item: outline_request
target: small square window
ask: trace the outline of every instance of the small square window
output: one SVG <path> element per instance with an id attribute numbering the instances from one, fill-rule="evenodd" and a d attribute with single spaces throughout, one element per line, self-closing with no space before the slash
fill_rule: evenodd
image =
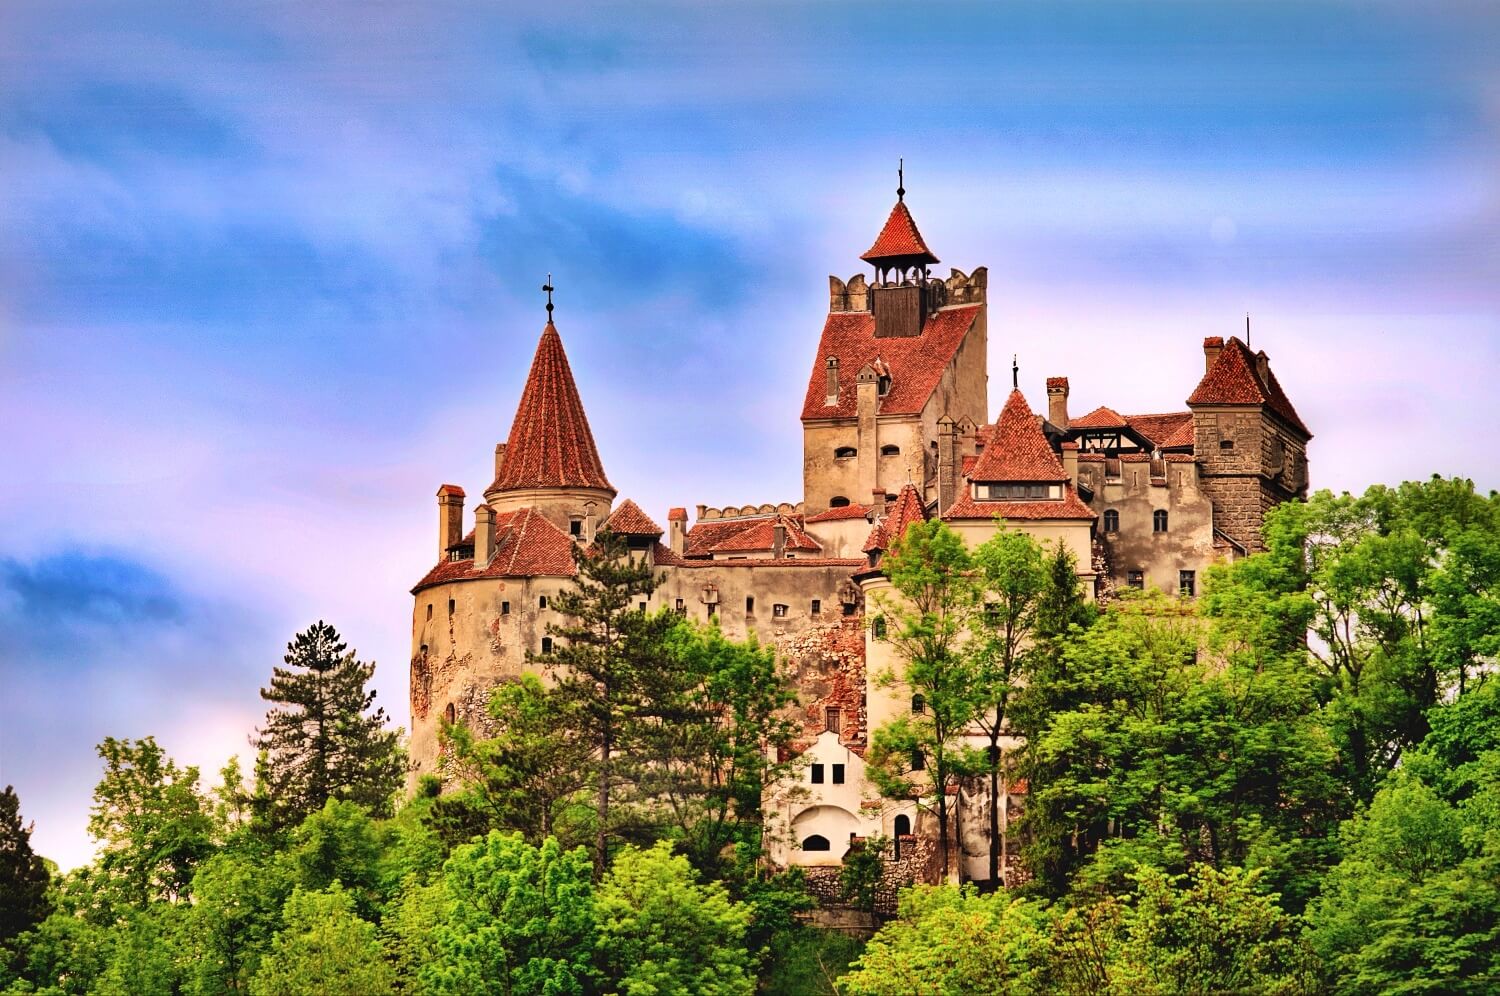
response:
<path id="1" fill-rule="evenodd" d="M 1195 597 L 1196 591 L 1196 585 L 1195 572 L 1191 570 L 1183 570 L 1179 572 L 1179 588 L 1180 592 L 1183 597 Z"/>
<path id="2" fill-rule="evenodd" d="M 674 605 L 675 611 L 679 614 L 686 614 L 686 609 L 685 600 L 682 598 L 677 598 Z"/>
<path id="3" fill-rule="evenodd" d="M 810 779 L 812 784 L 824 784 L 825 768 L 824 764 L 812 764 L 810 767 Z"/>
<path id="4" fill-rule="evenodd" d="M 541 640 L 541 652 L 545 654 L 551 653 L 553 649 L 553 641 L 551 637 L 543 637 Z"/>
<path id="5" fill-rule="evenodd" d="M 1220 449 L 1226 451 L 1234 449 L 1234 441 L 1231 439 L 1221 439 L 1219 442 Z"/>
<path id="6" fill-rule="evenodd" d="M 647 611 L 648 603 L 644 601 L 638 603 L 638 610 L 643 613 Z"/>
<path id="7" fill-rule="evenodd" d="M 583 528 L 582 520 L 573 518 L 570 522 L 570 535 L 575 538 L 579 538 L 582 536 Z"/>
<path id="8" fill-rule="evenodd" d="M 788 605 L 778 603 L 773 605 L 773 616 L 777 618 L 783 618 L 787 616 L 788 612 Z"/>
<path id="9" fill-rule="evenodd" d="M 1144 589 L 1144 572 L 1140 570 L 1132 570 L 1127 572 L 1127 583 L 1130 588 L 1140 590 Z"/>
<path id="10" fill-rule="evenodd" d="M 841 764 L 832 764 L 831 778 L 832 784 L 843 784 L 845 781 L 845 765 Z"/>
<path id="11" fill-rule="evenodd" d="M 821 611 L 821 601 L 817 599 L 813 599 L 811 602 L 810 613 L 813 615 L 820 615 Z"/>
<path id="12" fill-rule="evenodd" d="M 505 616 L 510 614 L 510 603 L 507 601 L 502 601 L 501 606 L 501 615 Z"/>
<path id="13" fill-rule="evenodd" d="M 913 749 L 911 756 L 911 770 L 916 771 L 925 770 L 926 764 L 925 754 L 919 749 Z"/>

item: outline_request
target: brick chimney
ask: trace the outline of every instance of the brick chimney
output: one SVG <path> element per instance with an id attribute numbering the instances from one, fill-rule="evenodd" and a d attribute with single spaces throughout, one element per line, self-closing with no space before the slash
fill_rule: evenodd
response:
<path id="1" fill-rule="evenodd" d="M 489 505 L 481 504 L 475 510 L 476 520 L 474 570 L 481 570 L 487 567 L 495 552 L 495 512 Z"/>
<path id="2" fill-rule="evenodd" d="M 1061 444 L 1061 454 L 1063 466 L 1069 483 L 1076 487 L 1078 474 L 1078 455 L 1079 447 L 1076 441 L 1066 441 Z"/>
<path id="3" fill-rule="evenodd" d="M 883 487 L 872 488 L 872 496 L 871 507 L 878 513 L 883 513 L 887 500 L 887 493 Z"/>
<path id="4" fill-rule="evenodd" d="M 496 480 L 499 478 L 501 465 L 503 461 L 507 447 L 507 443 L 501 442 L 496 444 L 494 460 Z"/>
<path id="5" fill-rule="evenodd" d="M 1204 339 L 1203 345 L 1205 360 L 1205 373 L 1212 369 L 1223 348 L 1223 338 L 1218 336 L 1211 336 Z"/>
<path id="6" fill-rule="evenodd" d="M 1068 402 L 1069 392 L 1069 382 L 1067 377 L 1049 377 L 1046 381 L 1049 409 L 1048 421 L 1058 428 L 1065 430 L 1069 428 Z"/>
<path id="7" fill-rule="evenodd" d="M 1269 365 L 1269 360 L 1267 354 L 1262 350 L 1257 353 L 1255 358 L 1257 375 L 1262 385 L 1269 385 L 1270 376 Z"/>
<path id="8" fill-rule="evenodd" d="M 773 527 L 773 542 L 772 557 L 779 560 L 784 558 L 787 535 L 786 524 L 778 518 Z"/>
<path id="9" fill-rule="evenodd" d="M 457 485 L 445 484 L 437 490 L 437 498 L 439 517 L 439 560 L 446 560 L 448 549 L 461 540 L 465 497 L 465 491 Z"/>
<path id="10" fill-rule="evenodd" d="M 669 550 L 681 557 L 685 551 L 685 539 L 687 528 L 687 513 L 684 507 L 674 507 L 669 510 L 668 519 L 669 541 Z"/>

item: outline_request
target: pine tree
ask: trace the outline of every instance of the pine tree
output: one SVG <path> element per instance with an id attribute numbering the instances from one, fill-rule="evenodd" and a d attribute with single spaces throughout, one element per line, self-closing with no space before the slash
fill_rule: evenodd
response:
<path id="1" fill-rule="evenodd" d="M 7 786 L 0 796 L 0 944 L 31 928 L 47 914 L 46 893 L 50 877 L 42 858 L 34 853 L 30 844 L 32 828 L 22 823 L 19 811 L 19 799 L 12 786 Z"/>
<path id="2" fill-rule="evenodd" d="M 331 798 L 357 802 L 380 816 L 389 814 L 393 796 L 399 787 L 406 767 L 396 731 L 386 729 L 387 718 L 382 708 L 368 712 L 377 693 L 366 687 L 374 672 L 374 662 L 360 662 L 333 627 L 320 620 L 289 643 L 284 667 L 274 669 L 270 688 L 260 690 L 262 698 L 279 706 L 269 711 L 255 744 L 267 758 L 259 773 L 266 780 L 269 822 L 278 829 L 297 824 Z"/>

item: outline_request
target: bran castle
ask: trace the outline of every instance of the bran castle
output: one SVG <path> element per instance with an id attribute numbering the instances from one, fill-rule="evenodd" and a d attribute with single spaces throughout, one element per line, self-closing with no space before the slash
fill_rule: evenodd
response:
<path id="1" fill-rule="evenodd" d="M 1260 550 L 1263 515 L 1272 504 L 1306 495 L 1308 430 L 1278 383 L 1266 356 L 1237 338 L 1203 340 L 1204 372 L 1180 411 L 1126 416 L 1103 404 L 1073 416 L 1067 377 L 1047 378 L 1044 414 L 1036 414 L 1014 380 L 995 421 L 989 421 L 986 269 L 932 276 L 937 259 L 924 241 L 898 188 L 896 204 L 863 260 L 873 269 L 844 280 L 831 276 L 829 308 L 802 401 L 803 489 L 801 501 L 733 507 L 669 508 L 665 528 L 610 485 L 550 309 L 508 437 L 495 448 L 495 475 L 470 515 L 464 489 L 448 483 L 437 490 L 437 564 L 415 585 L 410 684 L 412 777 L 437 770 L 440 718 L 486 728 L 489 690 L 526 669 L 526 652 L 550 650 L 551 601 L 573 582 L 573 548 L 607 526 L 654 567 L 661 582 L 642 608 L 666 608 L 773 647 L 796 688 L 804 733 L 795 780 L 767 797 L 772 861 L 832 872 L 856 837 L 889 837 L 908 873 L 925 879 L 987 877 L 987 783 L 961 799 L 954 867 L 935 867 L 936 821 L 910 801 L 884 800 L 863 777 L 868 733 L 901 713 L 923 711 L 921 696 L 873 680 L 898 664 L 866 610 L 890 587 L 880 570 L 881 553 L 915 521 L 941 517 L 972 546 L 1007 527 L 1070 550 L 1088 598 L 1126 587 L 1150 587 L 1192 598 L 1208 565 Z M 1003 820 L 1025 806 L 1025 784 L 1003 787 Z"/>

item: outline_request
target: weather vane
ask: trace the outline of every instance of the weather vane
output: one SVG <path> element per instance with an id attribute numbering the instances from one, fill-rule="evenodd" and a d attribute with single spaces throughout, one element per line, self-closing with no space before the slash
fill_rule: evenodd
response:
<path id="1" fill-rule="evenodd" d="M 1018 389 L 1018 354 L 1013 354 L 1013 365 L 1012 369 L 1013 377 L 1013 389 Z"/>
<path id="2" fill-rule="evenodd" d="M 552 294 L 555 288 L 552 284 L 552 276 L 549 271 L 546 283 L 541 288 L 547 295 L 546 309 L 548 316 L 548 322 L 552 322 L 552 315 L 554 308 L 552 298 Z"/>
<path id="3" fill-rule="evenodd" d="M 898 158 L 898 187 L 897 191 L 898 197 L 898 201 L 903 201 L 905 192 L 904 187 L 904 158 Z"/>

